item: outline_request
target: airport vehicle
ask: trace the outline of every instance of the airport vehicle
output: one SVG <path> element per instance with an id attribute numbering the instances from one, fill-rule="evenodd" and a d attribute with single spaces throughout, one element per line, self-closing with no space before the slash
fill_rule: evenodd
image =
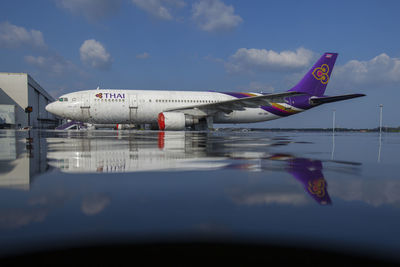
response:
<path id="1" fill-rule="evenodd" d="M 175 91 L 133 90 L 101 89 L 75 92 L 63 95 L 54 102 L 46 106 L 46 110 L 58 116 L 73 120 L 91 123 L 104 124 L 151 124 L 153 129 L 168 130 L 183 130 L 189 127 L 195 130 L 203 130 L 213 127 L 213 123 L 249 123 L 266 121 L 284 117 L 299 113 L 322 104 L 364 96 L 364 94 L 352 94 L 333 96 L 323 95 L 330 78 L 338 53 L 325 53 L 306 74 L 299 83 L 286 92 L 269 94 L 259 93 L 217 92 Z"/>

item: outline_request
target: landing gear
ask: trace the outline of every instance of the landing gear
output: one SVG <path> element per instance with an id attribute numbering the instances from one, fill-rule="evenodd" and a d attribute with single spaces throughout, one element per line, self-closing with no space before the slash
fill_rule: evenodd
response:
<path id="1" fill-rule="evenodd" d="M 199 119 L 199 123 L 195 124 L 189 128 L 192 130 L 197 131 L 206 131 L 210 129 L 213 129 L 213 118 L 211 117 L 207 117 Z"/>

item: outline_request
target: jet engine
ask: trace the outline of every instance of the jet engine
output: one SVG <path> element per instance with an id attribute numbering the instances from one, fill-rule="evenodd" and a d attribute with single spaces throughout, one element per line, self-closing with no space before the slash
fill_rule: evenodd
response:
<path id="1" fill-rule="evenodd" d="M 179 112 L 163 112 L 158 114 L 158 125 L 160 130 L 184 130 L 186 126 L 191 126 L 199 122 L 198 119 L 196 119 L 191 116 L 187 116 L 183 113 Z"/>

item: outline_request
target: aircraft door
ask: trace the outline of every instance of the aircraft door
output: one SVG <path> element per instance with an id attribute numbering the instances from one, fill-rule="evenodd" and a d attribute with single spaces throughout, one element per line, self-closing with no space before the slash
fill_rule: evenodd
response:
<path id="1" fill-rule="evenodd" d="M 132 124 L 133 123 L 137 121 L 137 116 L 138 102 L 137 95 L 135 94 L 130 94 L 129 97 L 129 120 Z"/>
<path id="2" fill-rule="evenodd" d="M 90 115 L 90 94 L 82 94 L 81 97 L 81 103 L 80 107 L 81 111 L 81 117 L 83 121 L 87 121 L 89 120 L 91 116 Z"/>

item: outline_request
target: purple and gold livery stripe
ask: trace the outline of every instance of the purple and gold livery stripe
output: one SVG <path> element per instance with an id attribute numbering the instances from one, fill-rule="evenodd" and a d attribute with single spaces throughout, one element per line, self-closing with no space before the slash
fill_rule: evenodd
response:
<path id="1" fill-rule="evenodd" d="M 260 108 L 273 114 L 279 116 L 287 116 L 295 114 L 301 112 L 298 110 L 296 110 L 290 107 L 286 107 L 280 104 L 276 103 L 271 103 L 271 106 L 261 106 Z M 243 98 L 257 96 L 262 95 L 260 94 L 249 93 L 235 92 L 224 92 L 224 94 L 232 96 L 238 98 Z"/>
<path id="2" fill-rule="evenodd" d="M 239 98 L 252 97 L 262 95 L 260 94 L 249 93 L 237 92 L 224 92 L 223 94 L 229 95 L 234 97 Z"/>
<path id="3" fill-rule="evenodd" d="M 301 111 L 295 110 L 293 108 L 284 106 L 280 104 L 276 103 L 271 103 L 271 106 L 275 109 L 281 112 L 287 113 L 289 115 L 298 113 Z"/>
<path id="4" fill-rule="evenodd" d="M 291 113 L 283 109 L 272 106 L 262 106 L 259 108 L 261 108 L 266 111 L 273 114 L 278 116 L 285 117 L 296 113 Z M 273 103 L 273 105 L 275 104 L 277 103 Z"/>

